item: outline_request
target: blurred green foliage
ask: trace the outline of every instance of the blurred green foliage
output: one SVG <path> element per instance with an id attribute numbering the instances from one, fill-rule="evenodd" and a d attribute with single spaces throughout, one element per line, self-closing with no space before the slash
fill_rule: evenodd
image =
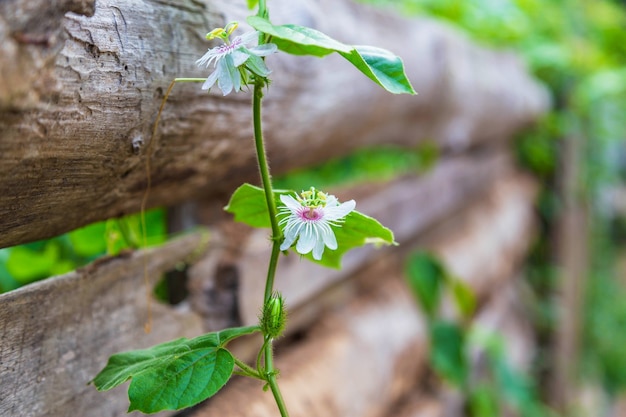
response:
<path id="1" fill-rule="evenodd" d="M 142 246 L 141 217 L 138 214 L 117 219 L 112 219 L 87 226 L 57 237 L 8 248 L 0 249 L 0 293 L 9 291 L 39 280 L 71 271 L 90 262 L 103 255 L 116 255 L 121 251 L 128 248 L 137 248 Z M 161 209 L 145 212 L 147 235 L 147 242 L 149 246 L 164 242 L 166 238 L 165 212 Z"/>
<path id="2" fill-rule="evenodd" d="M 305 167 L 291 172 L 287 175 L 275 178 L 274 184 L 277 189 L 284 189 L 299 190 L 308 189 L 313 183 L 317 188 L 324 189 L 334 186 L 368 182 L 380 182 L 388 180 L 399 175 L 425 171 L 434 165 L 439 155 L 438 150 L 432 142 L 425 141 L 412 149 L 407 149 L 390 146 L 379 146 L 360 149 L 349 155 L 329 160 L 322 164 L 311 167 Z"/>
<path id="3" fill-rule="evenodd" d="M 622 353 L 626 342 L 626 283 L 615 270 L 616 259 L 626 257 L 626 252 L 618 248 L 626 220 L 625 212 L 616 211 L 608 197 L 613 189 L 625 186 L 626 174 L 626 1 L 602 0 L 361 0 L 383 7 L 392 7 L 409 15 L 434 17 L 463 29 L 476 41 L 492 47 L 514 50 L 524 58 L 531 72 L 549 88 L 555 108 L 532 131 L 524 134 L 517 143 L 518 159 L 540 178 L 544 186 L 538 202 L 538 210 L 541 217 L 542 237 L 535 245 L 527 266 L 527 275 L 537 297 L 535 320 L 540 343 L 549 346 L 557 321 L 557 309 L 554 304 L 557 279 L 551 235 L 555 229 L 555 222 L 563 205 L 556 191 L 561 149 L 566 140 L 579 140 L 582 145 L 581 170 L 577 192 L 579 200 L 588 205 L 591 217 L 590 250 L 591 265 L 586 293 L 586 307 L 583 314 L 583 360 L 581 368 L 587 376 L 595 377 L 611 393 L 626 389 L 626 356 Z M 540 352 L 538 373 L 545 375 L 550 365 L 545 352 Z M 489 401 L 483 399 L 476 403 L 489 410 Z"/>
<path id="4" fill-rule="evenodd" d="M 552 415 L 550 410 L 542 404 L 537 393 L 537 388 L 530 377 L 512 366 L 507 356 L 506 343 L 502 336 L 477 326 L 471 320 L 476 302 L 474 292 L 463 282 L 454 278 L 432 253 L 415 252 L 409 255 L 405 269 L 406 281 L 425 317 L 429 335 L 429 364 L 436 375 L 459 390 L 465 402 L 465 414 L 469 417 L 498 417 L 505 414 L 504 410 L 514 410 L 517 415 L 524 417 L 540 417 Z M 451 296 L 457 311 L 458 319 L 442 318 L 441 305 L 445 294 Z M 476 358 L 481 358 L 479 367 L 475 367 Z"/>

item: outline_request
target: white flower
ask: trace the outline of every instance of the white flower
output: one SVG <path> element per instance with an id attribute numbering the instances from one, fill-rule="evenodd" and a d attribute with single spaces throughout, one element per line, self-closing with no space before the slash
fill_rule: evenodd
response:
<path id="1" fill-rule="evenodd" d="M 217 37 L 224 40 L 224 44 L 208 50 L 203 57 L 197 60 L 195 64 L 208 68 L 213 62 L 216 68 L 209 76 L 201 88 L 208 91 L 216 82 L 225 96 L 232 91 L 241 91 L 242 85 L 246 85 L 247 78 L 245 73 L 242 81 L 242 71 L 249 71 L 261 77 L 269 75 L 270 71 L 260 57 L 265 57 L 277 51 L 277 46 L 273 44 L 265 44 L 249 48 L 246 45 L 258 38 L 260 32 L 252 31 L 236 37 L 231 41 L 227 39 L 236 26 L 226 32 L 220 27 L 206 36 L 211 39 Z M 210 37 L 210 35 L 221 30 L 221 34 Z M 244 64 L 246 64 L 243 68 L 239 68 Z"/>
<path id="2" fill-rule="evenodd" d="M 356 204 L 354 200 L 340 204 L 335 197 L 312 188 L 308 191 L 303 192 L 295 198 L 289 195 L 281 195 L 280 198 L 285 207 L 279 207 L 279 216 L 286 216 L 279 221 L 279 225 L 284 226 L 284 233 L 285 239 L 279 248 L 283 251 L 291 247 L 297 239 L 296 251 L 301 254 L 307 254 L 312 251 L 314 260 L 321 260 L 325 247 L 333 250 L 337 249 L 337 241 L 332 226 L 339 227 L 342 219 L 355 209 Z"/>

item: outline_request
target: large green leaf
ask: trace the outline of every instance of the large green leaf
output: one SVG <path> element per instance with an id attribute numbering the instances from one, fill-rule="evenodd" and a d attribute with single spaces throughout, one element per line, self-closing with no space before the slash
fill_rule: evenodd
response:
<path id="1" fill-rule="evenodd" d="M 272 36 L 272 42 L 276 44 L 280 50 L 295 55 L 310 55 L 320 57 L 336 52 L 353 64 L 356 68 L 376 83 L 388 91 L 395 94 L 415 94 L 414 90 L 406 76 L 402 60 L 391 52 L 383 49 L 370 46 L 352 46 L 344 44 L 333 39 L 323 33 L 313 29 L 296 25 L 273 25 L 269 20 L 256 16 L 252 16 L 247 19 L 249 24 L 257 30 Z"/>
<path id="2" fill-rule="evenodd" d="M 129 389 L 130 411 L 138 410 L 148 414 L 164 410 L 177 410 L 194 405 L 215 394 L 230 378 L 234 365 L 233 356 L 223 347 L 226 343 L 236 337 L 257 332 L 258 326 L 229 329 L 206 334 L 193 339 L 182 338 L 154 346 L 150 348 L 119 353 L 110 357 L 106 366 L 92 381 L 99 391 L 108 390 L 123 383 L 132 378 Z"/>
<path id="3" fill-rule="evenodd" d="M 297 25 L 290 24 L 277 26 L 272 24 L 269 20 L 256 16 L 251 16 L 247 18 L 248 23 L 257 30 L 272 36 L 272 42 L 276 44 L 282 51 L 295 55 L 310 55 L 321 57 L 336 52 L 350 53 L 354 47 L 346 45 L 331 38 L 323 33 L 313 29 Z"/>
<path id="4" fill-rule="evenodd" d="M 382 226 L 377 220 L 353 210 L 344 220 L 343 224 L 339 227 L 333 227 L 338 245 L 337 251 L 326 248 L 321 260 L 313 260 L 311 253 L 305 256 L 313 261 L 328 267 L 337 268 L 341 267 L 341 258 L 350 249 L 361 246 L 367 243 L 391 245 L 395 243 L 393 233 L 390 229 Z M 236 220 L 257 228 L 267 228 L 271 226 L 263 189 L 245 183 L 236 190 L 225 210 L 233 214 Z M 294 194 L 294 191 L 282 190 L 274 191 L 274 199 L 279 208 L 282 204 L 280 194 Z"/>

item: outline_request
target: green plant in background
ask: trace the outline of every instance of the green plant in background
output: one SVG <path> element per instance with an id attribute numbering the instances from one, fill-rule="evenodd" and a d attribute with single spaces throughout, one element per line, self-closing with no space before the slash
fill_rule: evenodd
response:
<path id="1" fill-rule="evenodd" d="M 132 215 L 119 219 L 112 219 L 87 226 L 57 237 L 8 248 L 0 249 L 0 293 L 10 291 L 39 280 L 71 271 L 90 262 L 103 255 L 116 255 L 124 249 L 142 247 L 141 238 L 140 215 Z M 148 245 L 152 245 L 164 242 L 166 238 L 165 212 L 161 209 L 146 212 Z"/>
<path id="2" fill-rule="evenodd" d="M 218 40 L 218 44 L 197 61 L 200 67 L 214 68 L 206 79 L 177 78 L 170 84 L 161 107 L 176 82 L 203 82 L 202 89 L 209 90 L 216 86 L 224 95 L 252 89 L 252 120 L 256 153 L 262 188 L 245 183 L 235 191 L 226 209 L 236 220 L 254 227 L 271 229 L 272 250 L 268 264 L 260 321 L 257 326 L 226 329 L 191 339 L 179 339 L 141 350 L 119 353 L 110 357 L 106 366 L 92 381 L 98 390 L 108 390 L 131 379 L 128 393 L 130 402 L 129 411 L 138 410 L 147 413 L 186 408 L 202 401 L 218 392 L 234 373 L 262 381 L 271 391 L 281 416 L 287 417 L 288 413 L 277 382 L 278 371 L 274 365 L 273 344 L 285 327 L 286 309 L 283 297 L 274 291 L 274 278 L 280 254 L 292 251 L 323 266 L 339 268 L 344 252 L 367 243 L 394 244 L 393 233 L 375 220 L 356 211 L 356 202 L 352 200 L 340 203 L 338 199 L 308 184 L 301 192 L 274 189 L 266 157 L 262 128 L 261 108 L 264 89 L 269 87 L 270 70 L 265 63 L 265 57 L 280 51 L 291 54 L 321 57 L 335 53 L 347 60 L 372 81 L 391 93 L 416 94 L 405 75 L 402 60 L 386 50 L 369 46 L 352 46 L 341 43 L 316 30 L 296 25 L 275 25 L 271 23 L 265 0 L 248 0 L 249 8 L 257 8 L 256 15 L 248 17 L 247 21 L 254 31 L 234 36 L 238 23 L 232 22 L 207 34 L 207 40 Z M 234 356 L 226 346 L 232 339 L 258 332 L 264 337 L 254 365 L 249 365 Z"/>
<path id="3" fill-rule="evenodd" d="M 420 252 L 414 252 L 408 258 L 405 271 L 407 283 L 425 316 L 429 335 L 429 364 L 435 374 L 443 380 L 460 391 L 465 402 L 465 412 L 468 417 L 500 417 L 506 409 L 512 409 L 524 417 L 539 417 L 551 415 L 549 410 L 540 402 L 536 390 L 528 376 L 512 367 L 506 353 L 506 343 L 501 336 L 487 332 L 470 322 L 476 308 L 476 299 L 474 293 L 465 283 L 452 277 L 432 254 Z M 445 295 L 450 295 L 456 309 L 457 318 L 444 318 L 441 310 Z M 480 370 L 473 367 L 472 360 L 477 357 L 483 358 L 483 366 Z"/>
<path id="4" fill-rule="evenodd" d="M 586 306 L 583 316 L 583 371 L 603 384 L 612 395 L 626 389 L 626 363 L 621 352 L 626 344 L 626 310 L 622 307 L 626 292 L 626 285 L 615 271 L 615 262 L 626 254 L 618 249 L 619 239 L 615 232 L 625 221 L 626 214 L 615 210 L 608 197 L 616 187 L 624 188 L 626 180 L 626 122 L 626 5 L 623 1 L 595 0 L 361 0 L 381 6 L 392 6 L 406 14 L 436 17 L 462 28 L 473 38 L 490 46 L 512 49 L 524 57 L 531 71 L 546 84 L 552 94 L 554 109 L 531 131 L 522 136 L 516 145 L 520 161 L 537 175 L 544 186 L 538 202 L 538 208 L 541 218 L 542 238 L 535 245 L 526 268 L 526 274 L 538 301 L 535 307 L 535 324 L 540 345 L 549 348 L 557 322 L 554 298 L 558 277 L 554 263 L 553 245 L 551 241 L 563 203 L 557 191 L 561 151 L 568 141 L 581 140 L 581 173 L 578 183 L 577 198 L 588 204 L 590 210 L 589 269 L 586 292 Z M 549 354 L 540 350 L 537 373 L 543 376 L 550 371 Z"/>

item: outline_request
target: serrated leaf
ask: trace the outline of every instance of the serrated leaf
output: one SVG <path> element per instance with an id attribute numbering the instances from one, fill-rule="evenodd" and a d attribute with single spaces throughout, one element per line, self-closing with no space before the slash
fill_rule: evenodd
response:
<path id="1" fill-rule="evenodd" d="M 385 245 L 395 244 L 393 232 L 380 224 L 377 220 L 353 210 L 345 219 L 341 227 L 333 227 L 338 245 L 337 251 L 326 248 L 321 260 L 314 260 L 311 254 L 304 256 L 321 265 L 340 269 L 342 256 L 350 249 L 361 246 L 367 243 L 374 243 L 378 245 L 387 244 Z M 236 190 L 225 210 L 233 214 L 236 220 L 254 227 L 265 228 L 271 227 L 269 215 L 267 208 L 263 189 L 245 183 Z M 283 204 L 280 200 L 280 194 L 294 194 L 294 191 L 284 190 L 276 190 L 273 195 L 278 207 Z"/>
<path id="2" fill-rule="evenodd" d="M 257 30 L 272 36 L 272 41 L 280 50 L 295 55 L 309 55 L 321 57 L 337 52 L 351 63 L 360 71 L 373 81 L 388 91 L 395 94 L 416 94 L 405 73 L 402 60 L 391 52 L 384 49 L 370 46 L 355 46 L 347 45 L 335 40 L 323 33 L 313 29 L 297 25 L 273 25 L 269 20 L 256 16 L 250 16 L 247 20 L 249 24 Z"/>
<path id="3" fill-rule="evenodd" d="M 129 389 L 130 411 L 139 410 L 145 413 L 152 413 L 163 410 L 177 410 L 194 405 L 215 394 L 230 378 L 234 365 L 234 358 L 223 346 L 234 338 L 259 331 L 258 325 L 230 329 L 206 334 L 193 339 L 182 338 L 154 346 L 150 348 L 119 353 L 110 357 L 107 365 L 92 381 L 98 390 L 102 391 L 110 389 L 132 379 Z"/>

